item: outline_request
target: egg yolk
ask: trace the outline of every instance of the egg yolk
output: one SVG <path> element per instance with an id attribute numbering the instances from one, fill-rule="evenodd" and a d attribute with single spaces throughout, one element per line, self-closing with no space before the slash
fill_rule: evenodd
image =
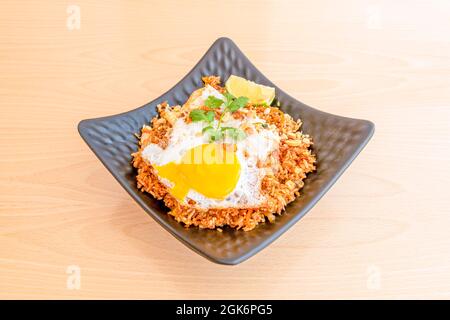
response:
<path id="1" fill-rule="evenodd" d="M 184 154 L 179 162 L 171 162 L 161 166 L 155 166 L 159 176 L 168 180 L 172 183 L 171 194 L 179 200 L 184 200 L 190 189 L 192 189 L 206 197 L 222 200 L 233 191 L 236 186 L 239 179 L 241 167 L 235 152 L 234 145 L 212 143 L 200 145 L 189 150 Z"/>

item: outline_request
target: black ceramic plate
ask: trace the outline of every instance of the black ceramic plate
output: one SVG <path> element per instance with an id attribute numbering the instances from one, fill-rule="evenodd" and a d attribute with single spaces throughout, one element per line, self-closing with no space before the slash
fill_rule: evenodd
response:
<path id="1" fill-rule="evenodd" d="M 211 47 L 192 70 L 182 80 L 166 93 L 146 105 L 128 112 L 112 116 L 81 121 L 78 127 L 79 133 L 95 154 L 118 181 L 139 205 L 162 226 L 179 240 L 198 253 L 214 262 L 224 264 L 237 264 L 247 259 L 271 243 L 293 225 L 311 209 L 327 191 L 355 158 L 370 139 L 374 131 L 374 125 L 370 121 L 347 118 L 326 113 L 312 108 L 289 96 L 268 79 L 253 65 L 230 39 L 220 38 Z M 186 229 L 167 214 L 167 210 L 161 202 L 156 200 L 149 195 L 141 192 L 136 188 L 135 171 L 130 164 L 131 158 L 130 154 L 138 149 L 135 134 L 156 115 L 155 106 L 166 99 L 170 105 L 183 104 L 194 90 L 202 86 L 201 77 L 205 75 L 218 75 L 225 81 L 231 74 L 238 75 L 255 82 L 276 88 L 276 99 L 281 103 L 281 109 L 295 118 L 301 118 L 303 122 L 303 132 L 310 134 L 314 141 L 314 152 L 317 156 L 317 172 L 308 175 L 300 198 L 288 205 L 284 214 L 277 218 L 274 224 L 269 223 L 263 224 L 248 232 L 233 230 L 225 227 L 222 233 L 212 230 L 203 230 L 193 227 Z"/>

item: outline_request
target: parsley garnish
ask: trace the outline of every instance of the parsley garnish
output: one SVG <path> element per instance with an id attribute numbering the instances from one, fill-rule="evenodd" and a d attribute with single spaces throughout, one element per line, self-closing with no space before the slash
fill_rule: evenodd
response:
<path id="1" fill-rule="evenodd" d="M 230 112 L 234 112 L 243 107 L 247 104 L 249 98 L 245 97 L 234 98 L 228 105 L 227 108 Z"/>
<path id="2" fill-rule="evenodd" d="M 205 106 L 206 106 L 213 109 L 220 107 L 224 102 L 224 101 L 214 96 L 208 96 L 208 97 L 205 101 Z"/>
<path id="3" fill-rule="evenodd" d="M 224 134 L 225 133 L 231 137 L 232 139 L 237 141 L 242 140 L 246 137 L 246 135 L 244 131 L 238 128 L 230 127 L 222 127 L 221 130 Z"/>
<path id="4" fill-rule="evenodd" d="M 223 93 L 224 101 L 214 96 L 209 96 L 205 101 L 205 106 L 212 109 L 220 108 L 224 104 L 224 108 L 218 122 L 217 127 L 214 128 L 211 124 L 214 120 L 215 115 L 214 111 L 207 111 L 200 109 L 195 109 L 191 111 L 189 115 L 193 122 L 202 121 L 209 123 L 207 127 L 203 128 L 202 133 L 208 134 L 211 143 L 212 142 L 222 140 L 226 135 L 236 141 L 244 139 L 246 136 L 245 132 L 238 128 L 230 127 L 221 127 L 222 119 L 227 112 L 232 113 L 244 107 L 248 102 L 248 97 L 235 97 L 229 93 Z"/>
<path id="5" fill-rule="evenodd" d="M 213 111 L 207 111 L 199 109 L 195 109 L 191 111 L 189 115 L 193 122 L 204 121 L 208 122 L 212 122 L 214 119 L 214 115 L 215 115 Z"/>

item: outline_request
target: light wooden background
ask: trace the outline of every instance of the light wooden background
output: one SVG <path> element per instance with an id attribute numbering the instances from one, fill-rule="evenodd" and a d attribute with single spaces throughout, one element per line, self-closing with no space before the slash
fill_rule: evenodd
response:
<path id="1" fill-rule="evenodd" d="M 0 298 L 389 298 L 450 298 L 450 205 L 449 184 L 450 128 L 450 1 L 440 1 L 324 1 L 9 1 L 2 0 L 0 8 Z M 76 126 L 81 119 L 119 113 L 144 104 L 167 90 L 189 71 L 218 36 L 230 36 L 269 78 L 301 101 L 331 113 L 373 120 L 377 130 L 371 142 L 335 186 L 306 217 L 268 248 L 242 264 L 234 267 L 216 265 L 195 254 L 171 236 L 138 207 L 89 150 L 77 133 Z M 66 287 L 71 265 L 79 266 L 81 273 L 81 286 L 78 291 Z M 80 29 L 74 28 L 70 4 L 81 9 Z"/>

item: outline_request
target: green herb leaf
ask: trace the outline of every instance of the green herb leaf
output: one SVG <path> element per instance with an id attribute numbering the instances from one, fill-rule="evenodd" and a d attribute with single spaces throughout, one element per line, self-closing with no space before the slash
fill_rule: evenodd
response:
<path id="1" fill-rule="evenodd" d="M 234 112 L 243 107 L 246 105 L 249 99 L 246 97 L 240 96 L 242 97 L 237 98 L 232 102 L 228 105 L 228 109 L 230 112 Z"/>
<path id="2" fill-rule="evenodd" d="M 211 130 L 216 130 L 211 126 L 206 126 L 208 127 L 204 127 L 202 130 L 202 133 L 206 133 L 210 131 Z"/>
<path id="3" fill-rule="evenodd" d="M 231 138 L 237 141 L 243 140 L 246 136 L 245 132 L 242 130 L 238 128 L 230 127 L 222 127 L 221 130 L 225 133 Z"/>
<path id="4" fill-rule="evenodd" d="M 222 131 L 215 129 L 213 129 L 208 131 L 209 137 L 211 142 L 218 141 L 222 139 L 223 138 L 223 134 Z"/>
<path id="5" fill-rule="evenodd" d="M 205 121 L 206 119 L 205 111 L 200 109 L 195 109 L 191 111 L 189 115 L 192 120 L 192 121 L 196 122 L 201 121 Z"/>
<path id="6" fill-rule="evenodd" d="M 225 99 L 225 107 L 227 108 L 235 98 L 233 95 L 227 92 L 223 94 L 223 95 Z"/>
<path id="7" fill-rule="evenodd" d="M 224 101 L 211 95 L 212 96 L 208 96 L 208 97 L 205 101 L 205 106 L 209 107 L 210 108 L 214 108 L 212 109 L 219 108 L 224 102 Z"/>
<path id="8" fill-rule="evenodd" d="M 202 133 L 209 135 L 210 142 L 220 141 L 226 135 L 236 141 L 244 139 L 246 136 L 245 132 L 240 129 L 231 127 L 221 127 L 221 121 L 226 112 L 234 112 L 247 105 L 249 99 L 243 96 L 238 98 L 227 92 L 223 94 L 224 100 L 219 99 L 214 96 L 209 96 L 205 101 L 205 106 L 214 109 L 218 108 L 224 104 L 224 109 L 216 128 L 210 125 L 202 129 Z M 206 111 L 199 109 L 191 110 L 190 116 L 193 121 L 205 121 L 211 124 L 214 120 L 215 114 L 213 110 Z"/>
<path id="9" fill-rule="evenodd" d="M 245 139 L 246 135 L 244 131 L 240 129 L 236 129 L 236 130 L 231 132 L 230 137 L 237 141 L 239 141 Z"/>
<path id="10" fill-rule="evenodd" d="M 206 111 L 199 109 L 195 109 L 191 111 L 189 115 L 193 122 L 204 121 L 211 122 L 214 120 L 215 114 L 213 111 Z"/>
<path id="11" fill-rule="evenodd" d="M 211 122 L 214 120 L 215 115 L 214 111 L 207 111 L 205 117 L 206 115 L 206 121 Z"/>
<path id="12" fill-rule="evenodd" d="M 213 128 L 212 126 L 208 126 L 204 128 L 203 127 L 202 133 L 207 134 L 209 137 L 210 142 L 218 141 L 222 139 L 224 135 L 220 129 Z"/>

